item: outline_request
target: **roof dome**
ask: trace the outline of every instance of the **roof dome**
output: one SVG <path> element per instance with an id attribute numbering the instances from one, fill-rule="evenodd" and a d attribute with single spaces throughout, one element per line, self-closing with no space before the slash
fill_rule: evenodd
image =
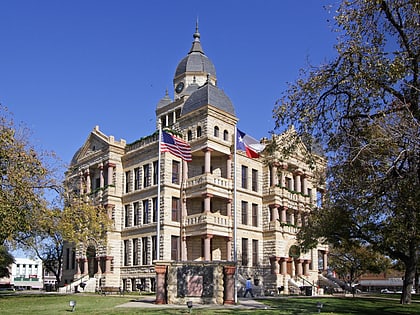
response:
<path id="1" fill-rule="evenodd" d="M 159 101 L 156 108 L 158 108 L 156 109 L 162 108 L 171 103 L 172 101 L 173 100 L 169 97 L 168 92 L 167 90 L 166 93 L 164 97 Z"/>
<path id="2" fill-rule="evenodd" d="M 202 86 L 192 93 L 185 103 L 182 109 L 181 115 L 184 115 L 193 111 L 203 106 L 211 105 L 232 115 L 235 116 L 235 111 L 232 103 L 228 96 L 221 90 L 217 86 L 207 83 Z"/>
<path id="3" fill-rule="evenodd" d="M 193 36 L 194 38 L 191 49 L 187 56 L 182 59 L 179 63 L 176 69 L 175 76 L 176 77 L 187 72 L 201 72 L 205 74 L 205 75 L 209 74 L 214 77 L 216 77 L 216 73 L 215 68 L 213 64 L 207 56 L 205 55 L 201 45 L 200 38 L 200 34 L 198 31 L 198 24 L 196 27 L 196 31 Z"/>

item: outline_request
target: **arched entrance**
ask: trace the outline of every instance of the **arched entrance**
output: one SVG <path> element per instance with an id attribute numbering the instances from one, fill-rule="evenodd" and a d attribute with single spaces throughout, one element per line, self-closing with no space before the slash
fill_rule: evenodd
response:
<path id="1" fill-rule="evenodd" d="M 94 277 L 94 274 L 97 273 L 97 265 L 95 262 L 96 254 L 96 250 L 95 246 L 91 245 L 87 248 L 86 254 L 88 261 L 88 271 L 89 277 Z"/>

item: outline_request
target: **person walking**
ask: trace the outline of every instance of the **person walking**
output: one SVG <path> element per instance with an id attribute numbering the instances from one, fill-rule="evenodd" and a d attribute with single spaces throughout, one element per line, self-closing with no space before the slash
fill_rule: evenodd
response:
<path id="1" fill-rule="evenodd" d="M 249 292 L 252 298 L 254 297 L 252 284 L 251 279 L 252 278 L 248 278 L 246 281 L 246 287 L 245 287 L 246 289 L 244 295 L 244 297 L 246 297 L 248 292 Z"/>

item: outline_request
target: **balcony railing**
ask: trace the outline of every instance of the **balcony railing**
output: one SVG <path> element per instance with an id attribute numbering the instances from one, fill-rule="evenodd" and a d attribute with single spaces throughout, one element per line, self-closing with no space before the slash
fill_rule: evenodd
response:
<path id="1" fill-rule="evenodd" d="M 218 188 L 231 189 L 232 189 L 232 179 L 229 179 L 213 175 L 214 174 L 201 174 L 203 175 L 196 176 L 188 179 L 186 185 L 187 188 L 192 188 L 199 185 L 210 185 Z"/>
<path id="2" fill-rule="evenodd" d="M 208 212 L 210 213 L 203 213 L 192 215 L 190 215 L 185 218 L 185 223 L 184 221 L 185 226 L 189 226 L 201 224 L 206 224 L 215 226 L 228 227 L 232 227 L 232 218 L 222 215 L 219 213 L 214 213 Z"/>

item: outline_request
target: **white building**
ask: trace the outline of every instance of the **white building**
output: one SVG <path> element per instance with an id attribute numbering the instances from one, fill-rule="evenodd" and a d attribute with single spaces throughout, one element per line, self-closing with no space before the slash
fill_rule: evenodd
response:
<path id="1" fill-rule="evenodd" d="M 14 288 L 33 289 L 43 289 L 43 269 L 41 260 L 33 260 L 25 258 L 15 258 L 15 263 L 12 264 L 11 270 L 11 274 L 10 281 L 11 279 L 11 284 Z"/>

